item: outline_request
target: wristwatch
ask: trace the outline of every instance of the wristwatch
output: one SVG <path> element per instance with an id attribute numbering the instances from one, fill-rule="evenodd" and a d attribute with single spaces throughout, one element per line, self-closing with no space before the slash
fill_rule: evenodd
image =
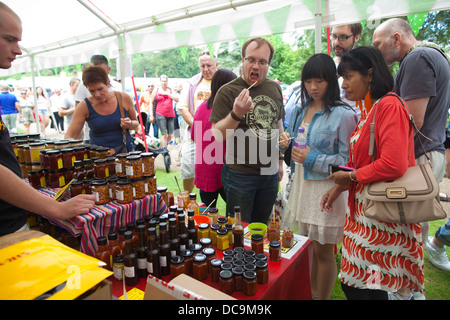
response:
<path id="1" fill-rule="evenodd" d="M 230 114 L 232 118 L 236 121 L 240 121 L 239 122 L 243 120 L 244 118 L 245 117 L 240 118 L 235 114 L 233 110 L 231 110 Z"/>

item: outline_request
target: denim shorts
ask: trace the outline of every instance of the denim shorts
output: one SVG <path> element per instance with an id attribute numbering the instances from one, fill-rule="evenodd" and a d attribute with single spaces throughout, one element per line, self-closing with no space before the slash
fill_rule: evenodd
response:
<path id="1" fill-rule="evenodd" d="M 226 196 L 226 208 L 227 212 L 233 212 L 235 206 L 240 206 L 242 221 L 250 223 L 253 222 L 261 222 L 267 224 L 269 218 L 278 193 L 278 173 L 271 175 L 254 175 L 242 173 L 231 169 L 228 165 L 224 165 L 221 177 Z"/>
<path id="2" fill-rule="evenodd" d="M 438 230 L 437 230 L 435 234 L 435 238 L 440 242 L 446 246 L 450 246 L 450 220 L 447 220 L 446 224 L 444 226 L 440 226 Z"/>
<path id="3" fill-rule="evenodd" d="M 166 135 L 167 134 L 171 135 L 173 133 L 174 129 L 174 117 L 165 117 L 160 115 L 156 115 L 156 118 L 155 118 L 162 135 Z"/>

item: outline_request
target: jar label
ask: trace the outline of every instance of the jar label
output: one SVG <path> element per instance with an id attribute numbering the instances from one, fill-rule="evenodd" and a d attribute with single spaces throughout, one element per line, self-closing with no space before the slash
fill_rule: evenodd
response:
<path id="1" fill-rule="evenodd" d="M 58 169 L 62 169 L 63 167 L 63 159 L 62 158 L 58 158 L 58 162 L 57 160 L 58 164 Z"/>
<path id="2" fill-rule="evenodd" d="M 109 167 L 105 167 L 105 176 L 108 177 L 109 177 Z"/>
<path id="3" fill-rule="evenodd" d="M 46 187 L 46 181 L 45 176 L 42 176 L 40 179 L 40 183 L 41 187 Z"/>
<path id="4" fill-rule="evenodd" d="M 116 191 L 116 199 L 122 201 L 124 200 L 124 195 L 123 191 L 117 190 Z"/>
<path id="5" fill-rule="evenodd" d="M 40 150 L 32 150 L 31 153 L 31 158 L 32 162 L 40 162 Z"/>
<path id="6" fill-rule="evenodd" d="M 114 278 L 117 280 L 123 280 L 123 270 L 124 269 L 120 268 L 113 267 Z"/>
<path id="7" fill-rule="evenodd" d="M 164 255 L 160 256 L 160 267 L 167 267 L 167 260 L 166 256 L 162 256 Z"/>
<path id="8" fill-rule="evenodd" d="M 132 278 L 136 277 L 135 276 L 135 269 L 134 267 L 130 267 L 124 266 L 124 271 L 125 277 Z"/>
<path id="9" fill-rule="evenodd" d="M 126 166 L 126 174 L 127 176 L 131 176 L 132 178 L 133 174 L 133 167 L 131 166 Z"/>
<path id="10" fill-rule="evenodd" d="M 59 177 L 59 183 L 60 187 L 61 187 L 65 186 L 66 182 L 65 184 L 65 179 L 63 175 Z"/>
<path id="11" fill-rule="evenodd" d="M 121 163 L 117 163 L 115 164 L 116 172 L 117 173 L 122 173 L 122 167 Z"/>
<path id="12" fill-rule="evenodd" d="M 73 157 L 72 155 L 72 159 L 71 164 L 72 162 L 72 167 L 74 167 L 74 163 L 76 160 L 75 154 Z"/>
<path id="13" fill-rule="evenodd" d="M 147 259 L 145 258 L 139 258 L 137 259 L 138 265 L 138 269 L 146 269 L 147 267 Z"/>
<path id="14" fill-rule="evenodd" d="M 99 196 L 99 192 L 93 192 L 93 194 L 95 198 L 95 202 L 98 203 L 100 201 Z"/>

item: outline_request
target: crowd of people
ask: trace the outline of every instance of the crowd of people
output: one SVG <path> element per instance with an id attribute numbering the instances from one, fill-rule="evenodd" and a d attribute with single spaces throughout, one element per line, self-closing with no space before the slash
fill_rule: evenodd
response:
<path id="1" fill-rule="evenodd" d="M 408 22 L 397 17 L 381 23 L 375 30 L 370 47 L 355 47 L 362 29 L 360 24 L 333 27 L 331 34 L 335 59 L 325 54 L 316 54 L 310 57 L 302 69 L 300 86 L 284 105 L 280 84 L 266 77 L 274 55 L 274 47 L 264 38 L 253 38 L 243 43 L 240 75 L 219 67 L 219 61 L 206 50 L 198 58 L 200 72 L 191 78 L 184 88 L 170 89 L 168 76 L 160 76 L 160 87 L 150 84 L 137 103 L 146 116 L 145 133 L 153 126 L 165 146 L 171 141 L 177 124 L 181 134 L 180 173 L 184 189 L 191 193 L 195 185 L 199 188 L 202 202 L 215 206 L 220 195 L 226 202 L 227 212 L 232 212 L 235 205 L 241 207 L 242 221 L 268 223 L 284 171 L 284 162 L 288 163 L 290 187 L 285 223 L 314 242 L 311 275 L 311 292 L 314 299 L 330 299 L 337 275 L 334 249 L 336 244 L 342 243 L 339 279 L 347 299 L 422 299 L 425 291 L 424 270 L 424 249 L 434 265 L 446 271 L 450 270 L 444 247 L 450 245 L 450 226 L 448 221 L 431 237 L 428 223 L 403 224 L 382 222 L 364 216 L 365 190 L 368 183 L 393 180 L 403 176 L 407 168 L 431 159 L 433 171 L 439 182 L 444 178 L 446 163 L 444 143 L 446 139 L 445 129 L 450 105 L 450 69 L 448 57 L 437 46 L 417 41 Z M 133 100 L 115 86 L 109 74 L 110 68 L 105 56 L 92 56 L 91 66 L 84 70 L 81 81 L 75 81 L 70 106 L 55 109 L 59 116 L 73 115 L 64 135 L 68 138 L 81 138 L 111 148 L 111 154 L 132 149 L 130 130 L 141 130 Z M 61 204 L 39 194 L 20 179 L 20 171 L 10 143 L 8 130 L 15 117 L 4 113 L 2 117 L 0 137 L 0 179 L 11 181 L 8 185 L 0 184 L 0 235 L 26 229 L 25 212 L 29 211 L 46 216 L 65 219 L 90 211 L 94 202 L 91 195 L 82 195 Z M 21 19 L 0 1 L 0 68 L 9 68 L 14 57 L 20 55 Z M 34 106 L 17 99 L 13 106 L 24 119 L 30 119 L 29 111 L 35 107 L 45 121 L 51 111 L 45 101 Z M 375 118 L 376 158 L 369 156 L 370 125 Z M 300 127 L 305 129 L 307 146 L 297 145 L 294 139 Z M 350 171 L 329 172 L 329 165 L 349 167 Z M 395 62 L 400 62 L 398 73 L 393 77 L 388 67 Z M 414 135 L 410 120 L 410 114 L 423 135 Z M 5 41 L 1 34 L 13 34 L 14 41 Z"/>

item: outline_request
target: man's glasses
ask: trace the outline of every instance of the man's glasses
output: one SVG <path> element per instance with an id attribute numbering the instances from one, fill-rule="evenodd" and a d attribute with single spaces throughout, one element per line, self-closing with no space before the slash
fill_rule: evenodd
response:
<path id="1" fill-rule="evenodd" d="M 350 37 L 354 36 L 354 34 L 350 35 L 339 35 L 339 36 L 332 34 L 334 35 L 331 35 L 332 40 L 338 40 L 342 42 L 343 42 L 347 41 Z"/>
<path id="2" fill-rule="evenodd" d="M 256 60 L 252 58 L 248 58 L 246 57 L 243 59 L 252 65 L 256 64 L 256 63 L 261 67 L 267 66 L 268 65 L 268 61 L 266 60 Z"/>

